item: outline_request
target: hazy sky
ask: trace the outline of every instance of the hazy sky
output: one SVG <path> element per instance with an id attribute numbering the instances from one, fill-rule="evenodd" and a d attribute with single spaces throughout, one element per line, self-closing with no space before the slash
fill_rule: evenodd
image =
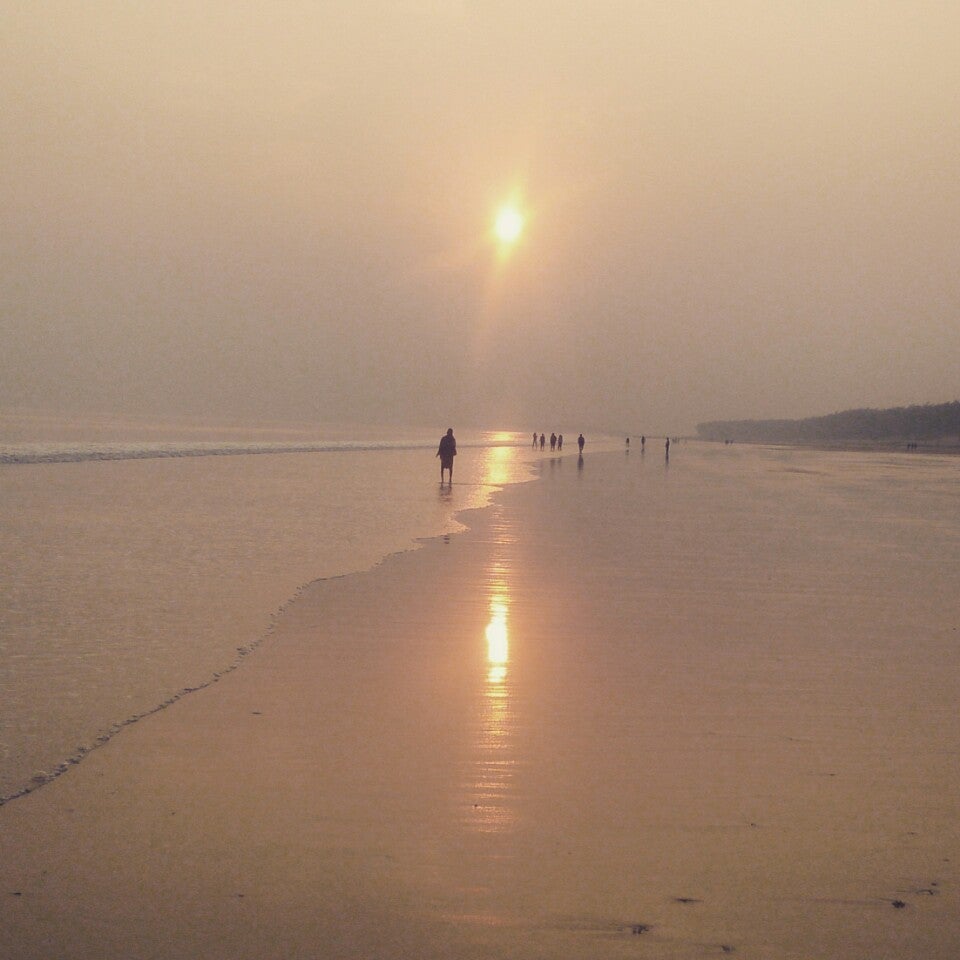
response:
<path id="1" fill-rule="evenodd" d="M 681 432 L 708 418 L 812 416 L 850 407 L 939 402 L 960 398 L 960 2 L 903 2 L 474 0 L 433 2 L 181 0 L 0 1 L 0 405 L 132 413 L 468 424 L 507 427 Z M 508 252 L 498 249 L 490 229 L 498 204 L 512 197 L 528 218 L 521 240 Z"/>

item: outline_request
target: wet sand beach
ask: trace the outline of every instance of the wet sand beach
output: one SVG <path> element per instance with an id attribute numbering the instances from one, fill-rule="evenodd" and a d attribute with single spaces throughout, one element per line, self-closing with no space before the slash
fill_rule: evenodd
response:
<path id="1" fill-rule="evenodd" d="M 312 452 L 276 452 L 276 438 L 289 439 L 290 433 L 266 433 L 244 446 L 223 429 L 213 434 L 221 439 L 201 448 L 181 439 L 162 444 L 162 456 L 129 425 L 115 442 L 70 441 L 73 431 L 96 438 L 96 424 L 64 422 L 51 440 L 19 445 L 3 442 L 13 428 L 0 417 L 0 704 L 0 804 L 50 778 L 118 729 L 239 664 L 269 631 L 277 613 L 310 581 L 368 569 L 391 552 L 414 547 L 416 539 L 460 530 L 453 513 L 482 505 L 501 484 L 530 478 L 527 450 L 510 446 L 510 434 L 465 434 L 456 490 L 424 482 L 424 460 L 435 451 L 436 438 L 414 431 L 371 443 L 362 433 L 342 442 L 304 433 L 293 443 L 320 446 Z M 235 454 L 211 454 L 209 447 L 234 449 Z M 38 463 L 34 455 L 54 457 Z"/>
<path id="2" fill-rule="evenodd" d="M 469 529 L 386 559 L 371 571 L 313 583 L 285 608 L 270 636 L 240 669 L 126 730 L 57 780 L 0 808 L 0 956 L 26 958 L 594 958 L 598 957 L 953 958 L 960 946 L 960 654 L 960 524 L 953 459 L 679 445 L 668 464 L 654 451 L 547 458 L 539 482 L 508 487 L 485 509 L 460 515 Z"/>

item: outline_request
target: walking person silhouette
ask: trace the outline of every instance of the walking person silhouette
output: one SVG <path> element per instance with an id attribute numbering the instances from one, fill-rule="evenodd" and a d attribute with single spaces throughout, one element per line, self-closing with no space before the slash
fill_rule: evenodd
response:
<path id="1" fill-rule="evenodd" d="M 457 453 L 456 442 L 452 428 L 448 428 L 446 434 L 441 438 L 436 456 L 440 458 L 440 482 L 443 483 L 445 470 L 449 470 L 449 482 L 452 486 L 452 481 L 454 458 Z"/>

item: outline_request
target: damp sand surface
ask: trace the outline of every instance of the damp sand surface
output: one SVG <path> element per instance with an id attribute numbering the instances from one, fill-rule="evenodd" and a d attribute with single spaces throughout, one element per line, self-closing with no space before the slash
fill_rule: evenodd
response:
<path id="1" fill-rule="evenodd" d="M 0 417 L 0 766 L 0 803 L 53 777 L 127 724 L 238 665 L 271 629 L 278 611 L 309 581 L 370 568 L 392 551 L 415 548 L 417 538 L 459 529 L 454 512 L 484 503 L 498 485 L 530 477 L 530 450 L 509 445 L 510 435 L 464 434 L 455 487 L 436 485 L 435 437 L 419 432 L 372 434 L 342 431 L 317 443 L 315 434 L 271 431 L 234 434 L 221 430 L 199 446 L 187 428 L 126 426 L 109 431 L 88 422 L 57 424 L 56 431 L 22 418 L 13 424 Z M 42 438 L 30 443 L 3 442 L 23 435 Z M 292 443 L 296 452 L 277 452 Z"/>
<path id="2" fill-rule="evenodd" d="M 54 956 L 81 958 L 595 958 L 600 957 L 953 958 L 960 943 L 960 770 L 958 573 L 960 557 L 955 460 L 678 444 L 668 465 L 650 451 L 545 460 L 539 482 L 506 488 L 488 508 L 460 515 L 470 529 L 387 559 L 371 571 L 312 584 L 284 609 L 271 636 L 236 672 L 127 729 L 57 781 L 0 809 L 0 954 L 16 960 Z"/>

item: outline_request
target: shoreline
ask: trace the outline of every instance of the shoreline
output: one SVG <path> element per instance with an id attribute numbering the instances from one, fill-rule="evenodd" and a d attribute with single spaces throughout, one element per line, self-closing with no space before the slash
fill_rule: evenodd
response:
<path id="1" fill-rule="evenodd" d="M 708 440 L 695 437 L 690 437 L 697 442 L 718 446 L 759 446 L 780 447 L 830 452 L 900 453 L 915 455 L 936 455 L 955 456 L 960 455 L 960 443 L 953 442 L 942 444 L 931 442 L 900 440 L 878 441 L 809 441 L 739 440 L 726 442 L 721 440 Z M 909 449 L 908 443 L 918 443 L 917 448 Z"/>
<path id="2" fill-rule="evenodd" d="M 6 549 L 0 552 L 0 572 L 4 581 L 3 642 L 6 665 L 0 723 L 3 730 L 0 793 L 6 802 L 61 774 L 126 726 L 229 672 L 268 635 L 279 612 L 316 579 L 370 568 L 394 550 L 414 549 L 418 539 L 458 528 L 452 513 L 484 502 L 494 488 L 529 476 L 522 450 L 491 446 L 464 450 L 458 486 L 440 491 L 425 482 L 433 450 L 344 451 L 322 455 L 136 459 L 0 466 L 4 474 Z"/>
<path id="3" fill-rule="evenodd" d="M 47 773 L 33 777 L 31 781 L 11 793 L 0 796 L 0 808 L 29 795 L 54 782 L 80 764 L 95 751 L 102 749 L 128 728 L 168 709 L 189 696 L 209 689 L 239 669 L 271 639 L 278 621 L 289 607 L 300 599 L 303 594 L 320 584 L 349 577 L 359 577 L 372 572 L 395 557 L 415 552 L 436 541 L 449 542 L 450 537 L 464 534 L 470 527 L 460 519 L 492 509 L 492 505 L 468 506 L 451 514 L 451 521 L 461 529 L 414 538 L 410 545 L 386 553 L 366 567 L 318 577 L 302 584 L 267 618 L 264 631 L 236 651 L 237 655 L 232 661 L 191 686 L 181 688 L 162 701 L 136 714 L 115 722 L 89 744 L 82 745 L 74 754 L 66 757 Z"/>

